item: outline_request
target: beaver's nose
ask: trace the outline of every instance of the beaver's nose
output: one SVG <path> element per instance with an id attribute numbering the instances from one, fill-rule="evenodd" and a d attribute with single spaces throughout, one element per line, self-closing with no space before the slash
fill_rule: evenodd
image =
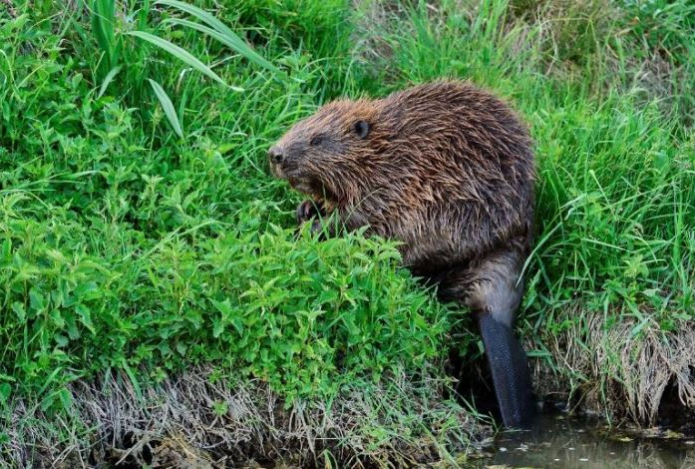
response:
<path id="1" fill-rule="evenodd" d="M 269 153 L 270 160 L 276 164 L 280 164 L 283 161 L 284 157 L 282 149 L 278 146 L 272 146 L 269 150 L 268 155 Z"/>

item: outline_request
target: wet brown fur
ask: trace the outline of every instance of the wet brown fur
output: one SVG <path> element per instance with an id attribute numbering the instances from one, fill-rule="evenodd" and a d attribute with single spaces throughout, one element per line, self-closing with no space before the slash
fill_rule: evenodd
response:
<path id="1" fill-rule="evenodd" d="M 349 230 L 366 225 L 371 233 L 400 240 L 404 264 L 416 274 L 439 281 L 441 297 L 463 301 L 482 313 L 489 312 L 511 325 L 510 308 L 516 311 L 521 295 L 519 276 L 532 241 L 534 163 L 531 140 L 526 128 L 506 104 L 489 93 L 464 82 L 444 81 L 412 87 L 382 99 L 340 100 L 325 105 L 312 116 L 297 124 L 276 144 L 286 158 L 281 165 L 271 165 L 276 176 L 288 179 L 295 188 L 307 194 L 329 214 L 336 214 Z M 363 140 L 354 132 L 357 121 L 369 123 L 369 133 Z"/>

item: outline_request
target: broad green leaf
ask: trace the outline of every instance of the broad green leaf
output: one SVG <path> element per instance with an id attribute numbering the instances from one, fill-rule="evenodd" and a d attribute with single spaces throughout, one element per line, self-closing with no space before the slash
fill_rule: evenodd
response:
<path id="1" fill-rule="evenodd" d="M 183 131 L 174 107 L 171 100 L 160 84 L 151 79 L 148 79 L 163 109 L 165 114 L 175 133 L 181 138 L 183 138 Z"/>
<path id="2" fill-rule="evenodd" d="M 197 58 L 184 49 L 164 39 L 149 33 L 142 31 L 133 31 L 125 33 L 147 41 L 168 52 L 180 60 L 202 73 L 220 83 L 227 86 L 226 82 L 211 69 Z"/>
<path id="3" fill-rule="evenodd" d="M 209 32 L 212 30 L 201 25 L 193 26 L 191 22 L 187 25 L 207 34 L 222 42 L 241 54 L 248 59 L 284 77 L 284 73 L 271 63 L 256 52 L 242 39 L 221 21 L 211 14 L 195 6 L 176 0 L 160 0 L 154 3 L 173 7 L 192 15 L 211 26 L 217 34 L 214 35 Z"/>

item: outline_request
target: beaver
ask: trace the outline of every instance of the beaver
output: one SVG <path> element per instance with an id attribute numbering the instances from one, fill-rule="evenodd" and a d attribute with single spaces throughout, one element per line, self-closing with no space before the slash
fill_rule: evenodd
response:
<path id="1" fill-rule="evenodd" d="M 505 426 L 526 427 L 533 417 L 532 387 L 526 356 L 513 331 L 514 318 L 523 294 L 522 268 L 532 246 L 535 167 L 532 141 L 525 125 L 505 103 L 488 92 L 466 82 L 447 80 L 414 86 L 381 99 L 338 100 L 324 105 L 313 115 L 294 125 L 268 152 L 272 173 L 309 197 L 297 209 L 298 223 L 312 222 L 311 229 L 335 234 L 337 223 L 326 222 L 335 218 L 345 230 L 365 227 L 366 233 L 399 240 L 403 264 L 416 276 L 437 284 L 439 298 L 467 306 L 476 317 L 487 355 L 495 392 Z"/>

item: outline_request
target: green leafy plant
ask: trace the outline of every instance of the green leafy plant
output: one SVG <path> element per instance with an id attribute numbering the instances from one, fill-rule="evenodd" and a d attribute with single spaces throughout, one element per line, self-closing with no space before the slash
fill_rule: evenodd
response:
<path id="1" fill-rule="evenodd" d="M 136 44 L 128 43 L 123 36 L 131 36 L 155 46 L 197 71 L 224 86 L 237 92 L 243 92 L 243 88 L 228 84 L 215 72 L 192 53 L 166 39 L 145 30 L 131 30 L 117 30 L 116 26 L 118 22 L 116 11 L 120 7 L 116 0 L 94 0 L 92 4 L 92 31 L 101 53 L 97 73 L 101 78 L 101 85 L 98 97 L 103 96 L 122 70 L 131 68 L 142 69 L 142 61 L 147 58 L 146 52 Z M 195 6 L 177 0 L 159 0 L 153 6 L 166 6 L 192 16 L 209 26 L 187 20 L 175 18 L 166 19 L 165 23 L 176 25 L 203 33 L 215 39 L 255 64 L 267 69 L 280 78 L 285 77 L 284 73 L 252 49 L 226 25 L 209 13 Z M 174 131 L 180 138 L 184 138 L 184 131 L 171 99 L 161 84 L 148 77 L 146 68 L 129 75 L 135 77 L 134 82 L 120 88 L 132 87 L 136 90 L 141 90 L 143 80 L 147 78 L 164 112 L 165 116 Z M 140 11 L 140 27 L 145 29 L 150 6 L 149 1 L 143 4 Z"/>

